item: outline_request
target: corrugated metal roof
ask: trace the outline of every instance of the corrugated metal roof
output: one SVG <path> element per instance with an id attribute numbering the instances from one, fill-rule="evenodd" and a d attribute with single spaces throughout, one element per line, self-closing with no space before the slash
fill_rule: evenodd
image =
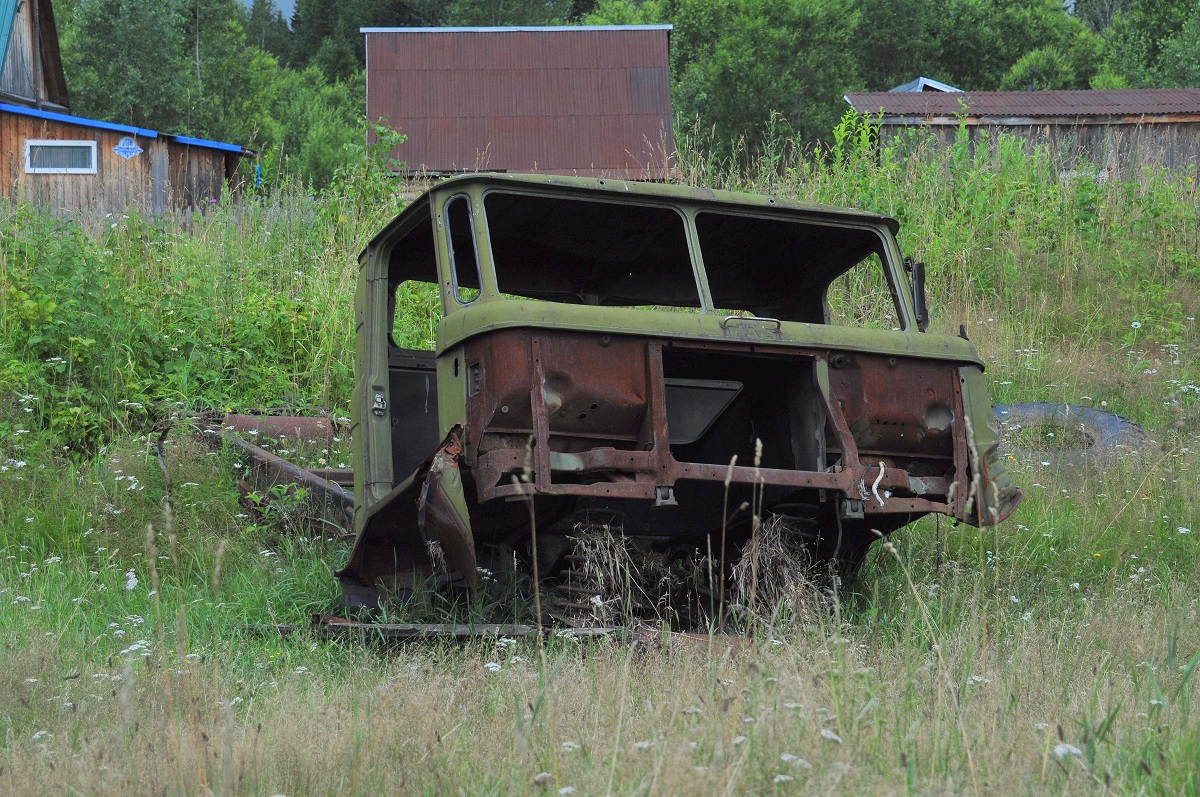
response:
<path id="1" fill-rule="evenodd" d="M 856 92 L 845 95 L 847 102 L 858 112 L 906 116 L 952 116 L 965 113 L 974 116 L 1015 117 L 1126 116 L 1188 114 L 1200 113 L 1200 88 L 1174 88 L 1169 89 L 1084 90 L 941 93 L 937 92 L 906 93 L 902 92 Z"/>
<path id="2" fill-rule="evenodd" d="M 127 133 L 144 138 L 158 138 L 160 133 L 153 130 L 80 117 L 22 106 L 0 103 L 0 111 L 93 128 Z M 239 145 L 183 136 L 174 136 L 167 134 L 160 135 L 181 144 L 244 154 L 253 154 L 253 151 Z"/>
<path id="3" fill-rule="evenodd" d="M 450 172 L 482 169 L 649 178 L 662 178 L 667 156 L 674 154 L 669 85 L 668 40 L 670 25 L 525 28 L 475 28 L 363 29 L 367 36 L 367 116 L 384 120 L 409 138 L 394 154 L 415 171 Z"/>
<path id="4" fill-rule="evenodd" d="M 674 30 L 672 24 L 658 24 L 656 25 L 607 25 L 585 26 L 522 26 L 500 27 L 361 27 L 359 33 L 440 33 L 449 32 L 453 33 L 468 32 L 551 32 L 576 31 Z"/>

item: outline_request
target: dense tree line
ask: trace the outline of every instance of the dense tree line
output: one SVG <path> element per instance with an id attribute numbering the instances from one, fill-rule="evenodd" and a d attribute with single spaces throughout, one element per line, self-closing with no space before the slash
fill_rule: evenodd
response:
<path id="1" fill-rule="evenodd" d="M 286 21 L 272 0 L 256 0 L 247 8 L 237 0 L 59 0 L 56 6 L 73 109 L 82 115 L 247 144 L 262 151 L 268 176 L 290 171 L 317 185 L 326 183 L 352 147 L 363 143 L 364 45 L 361 26 L 616 24 L 672 23 L 671 62 L 675 111 L 681 124 L 714 131 L 714 144 L 723 150 L 740 140 L 753 149 L 776 125 L 807 141 L 827 135 L 846 107 L 841 96 L 849 89 L 884 90 L 922 75 L 968 90 L 1077 89 L 1200 85 L 1200 0 L 1077 0 L 1069 11 L 1061 0 L 297 0 L 292 18 Z"/>

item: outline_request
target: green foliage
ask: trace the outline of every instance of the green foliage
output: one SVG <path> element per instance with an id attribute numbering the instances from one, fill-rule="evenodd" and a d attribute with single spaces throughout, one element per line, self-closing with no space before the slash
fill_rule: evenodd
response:
<path id="1" fill-rule="evenodd" d="M 273 0 L 253 0 L 251 7 L 246 11 L 243 25 L 249 43 L 272 55 L 278 60 L 286 60 L 290 55 L 291 29 Z"/>
<path id="2" fill-rule="evenodd" d="M 451 0 L 446 6 L 446 24 L 457 26 L 505 26 L 565 24 L 575 9 L 572 0 Z"/>
<path id="3" fill-rule="evenodd" d="M 365 82 L 363 72 L 356 73 L 347 83 L 331 83 L 317 66 L 311 66 L 301 71 L 281 69 L 277 78 L 268 85 L 263 100 L 264 117 L 261 135 L 267 145 L 264 160 L 264 179 L 273 184 L 278 184 L 292 174 L 298 175 L 311 186 L 322 188 L 330 184 L 336 171 L 347 163 L 350 156 L 349 148 L 363 142 L 363 101 Z"/>
<path id="4" fill-rule="evenodd" d="M 1131 87 L 1146 87 L 1187 85 L 1200 69 L 1200 49 L 1196 36 L 1200 31 L 1200 0 L 1128 0 L 1114 16 L 1106 37 L 1104 57 L 1105 80 L 1111 82 L 1118 80 Z"/>
<path id="5" fill-rule="evenodd" d="M 937 63 L 939 34 L 938 27 L 940 11 L 936 5 L 923 0 L 879 0 L 859 3 L 860 18 L 853 46 L 858 65 L 858 73 L 863 85 L 869 90 L 887 90 L 923 75 L 932 77 L 937 70 L 932 68 Z"/>
<path id="6" fill-rule="evenodd" d="M 1074 69 L 1063 54 L 1051 48 L 1040 48 L 1026 53 L 1010 69 L 1001 80 L 999 88 L 1003 91 L 1038 90 L 1049 90 L 1073 88 L 1076 80 Z"/>
<path id="7" fill-rule="evenodd" d="M 1057 87 L 1082 88 L 1097 66 L 1087 59 L 1087 41 L 1078 38 L 1088 30 L 1082 21 L 1067 14 L 1059 0 L 1013 0 L 1003 3 L 993 3 L 986 0 L 948 0 L 935 35 L 941 47 L 934 76 L 966 90 L 996 90 L 1019 61 L 1040 50 L 1031 66 L 1047 65 L 1056 76 L 1055 82 L 1065 84 Z M 1060 60 L 1069 64 L 1069 68 L 1050 66 Z M 1010 82 L 1020 81 L 1020 75 L 1010 78 Z"/>
<path id="8" fill-rule="evenodd" d="M 186 104 L 180 99 L 188 95 L 188 57 L 183 20 L 183 0 L 86 0 L 59 21 L 63 59 L 74 113 L 87 117 L 169 131 L 185 129 Z"/>
<path id="9" fill-rule="evenodd" d="M 330 81 L 344 81 L 365 67 L 365 39 L 358 29 L 371 26 L 435 26 L 443 23 L 445 9 L 442 0 L 297 0 L 292 19 L 292 38 L 289 65 L 298 68 L 314 65 L 321 67 Z"/>

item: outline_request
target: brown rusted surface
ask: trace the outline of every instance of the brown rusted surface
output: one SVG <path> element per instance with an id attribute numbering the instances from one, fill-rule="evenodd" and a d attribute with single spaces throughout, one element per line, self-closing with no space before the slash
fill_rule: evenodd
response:
<path id="1" fill-rule="evenodd" d="M 261 470 L 268 486 L 279 484 L 294 484 L 309 490 L 309 498 L 326 518 L 343 528 L 351 528 L 353 516 L 354 494 L 349 491 L 262 448 L 229 433 L 222 434 L 216 430 L 208 429 L 207 433 L 219 436 L 228 445 L 239 450 L 251 459 L 255 467 Z"/>
<path id="2" fill-rule="evenodd" d="M 426 475 L 418 505 L 418 524 L 426 538 L 432 538 L 442 546 L 447 566 L 461 574 L 471 589 L 476 587 L 478 580 L 474 539 L 465 511 L 465 502 L 459 469 L 459 462 L 462 452 L 458 431 L 452 430 L 446 441 L 435 454 Z"/>
<path id="3" fill-rule="evenodd" d="M 467 639 L 481 637 L 499 637 L 504 636 L 518 638 L 537 634 L 537 627 L 517 624 L 415 624 L 358 622 L 323 614 L 313 614 L 310 626 L 317 632 L 327 636 L 375 638 L 395 641 L 436 637 L 458 639 Z"/>
<path id="4" fill-rule="evenodd" d="M 956 372 L 937 362 L 862 354 L 836 356 L 828 370 L 832 401 L 823 403 L 830 430 L 829 451 L 840 461 L 825 468 L 773 467 L 743 459 L 737 464 L 681 461 L 673 453 L 667 421 L 663 342 L 596 334 L 540 332 L 534 335 L 511 330 L 479 337 L 467 348 L 467 367 L 480 367 L 480 390 L 468 398 L 467 465 L 474 472 L 479 502 L 530 494 L 659 499 L 679 481 L 724 482 L 839 491 L 849 499 L 862 500 L 867 514 L 893 514 L 951 510 L 945 498 L 951 485 L 966 472 L 953 440 L 962 437 L 962 412 Z M 830 361 L 829 352 L 798 348 L 775 356 L 778 361 L 813 365 Z M 753 346 L 694 346 L 672 344 L 674 350 L 693 348 L 754 356 Z M 523 476 L 527 469 L 533 474 L 529 484 L 514 484 L 513 476 Z M 779 440 L 764 440 L 764 447 L 780 447 Z"/>
<path id="5" fill-rule="evenodd" d="M 387 591 L 410 589 L 439 574 L 425 544 L 435 541 L 441 546 L 448 569 L 457 572 L 472 590 L 477 584 L 474 533 L 470 525 L 459 468 L 461 455 L 461 428 L 456 426 L 411 476 L 396 487 L 389 496 L 374 507 L 366 522 L 365 530 L 357 538 L 346 567 L 337 573 L 340 578 L 365 587 L 380 587 Z"/>
<path id="6" fill-rule="evenodd" d="M 256 414 L 239 414 L 231 413 L 224 417 L 223 426 L 229 430 L 276 440 L 285 439 L 329 443 L 338 432 L 336 425 L 329 419 L 321 417 L 283 416 Z"/>
<path id="7" fill-rule="evenodd" d="M 413 172 L 516 171 L 620 177 L 630 179 L 664 179 L 674 148 L 669 85 L 668 27 L 583 28 L 566 26 L 552 29 L 366 29 L 367 117 L 387 124 L 409 137 L 394 154 Z"/>

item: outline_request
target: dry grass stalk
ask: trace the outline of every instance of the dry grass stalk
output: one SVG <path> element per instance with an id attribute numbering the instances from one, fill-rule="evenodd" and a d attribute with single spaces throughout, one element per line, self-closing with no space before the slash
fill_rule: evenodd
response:
<path id="1" fill-rule="evenodd" d="M 759 622 L 803 617 L 826 603 L 826 599 L 813 579 L 814 569 L 810 553 L 799 530 L 784 516 L 773 516 L 764 521 L 755 535 L 756 544 L 746 548 L 732 572 L 735 600 L 742 610 Z"/>
<path id="2" fill-rule="evenodd" d="M 664 555 L 640 549 L 624 534 L 621 527 L 606 523 L 583 522 L 576 526 L 574 535 L 568 538 L 574 543 L 573 564 L 565 579 L 577 599 L 585 589 L 589 594 L 590 619 L 602 625 L 630 624 L 642 620 L 662 621 L 669 618 L 673 594 L 682 587 L 682 579 L 672 570 Z"/>

